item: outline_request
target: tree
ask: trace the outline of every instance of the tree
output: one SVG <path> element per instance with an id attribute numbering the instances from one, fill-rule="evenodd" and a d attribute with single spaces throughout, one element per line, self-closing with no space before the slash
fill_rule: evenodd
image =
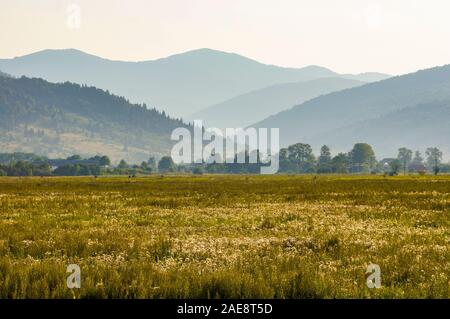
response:
<path id="1" fill-rule="evenodd" d="M 320 155 L 318 159 L 319 164 L 329 164 L 331 161 L 331 154 L 330 149 L 327 145 L 323 145 L 321 148 Z"/>
<path id="2" fill-rule="evenodd" d="M 198 175 L 202 175 L 203 173 L 203 167 L 201 166 L 197 166 L 193 169 L 192 173 L 193 171 L 193 174 Z"/>
<path id="3" fill-rule="evenodd" d="M 77 164 L 73 165 L 63 165 L 56 168 L 53 172 L 54 175 L 59 176 L 75 176 L 79 175 L 80 169 L 79 165 Z"/>
<path id="4" fill-rule="evenodd" d="M 438 148 L 435 147 L 431 148 L 427 148 L 426 153 L 427 159 L 427 163 L 430 169 L 431 167 L 433 171 L 436 176 L 438 174 L 440 170 L 439 166 L 442 160 L 443 153 L 438 149 Z"/>
<path id="5" fill-rule="evenodd" d="M 33 170 L 32 166 L 29 162 L 21 161 L 17 161 L 19 162 L 11 163 L 11 172 L 8 173 L 8 175 L 17 176 L 32 176 L 33 174 Z"/>
<path id="6" fill-rule="evenodd" d="M 412 170 L 418 172 L 423 172 L 426 170 L 424 164 L 424 160 L 420 152 L 421 151 L 416 151 L 414 157 L 411 162 L 410 166 L 410 170 Z"/>
<path id="7" fill-rule="evenodd" d="M 291 163 L 288 157 L 289 153 L 286 147 L 279 150 L 279 161 L 280 171 L 288 172 L 291 168 Z"/>
<path id="8" fill-rule="evenodd" d="M 141 169 L 146 170 L 149 168 L 148 163 L 144 161 L 143 161 L 140 166 Z"/>
<path id="9" fill-rule="evenodd" d="M 53 173 L 49 164 L 45 162 L 40 163 L 38 162 L 32 164 L 33 166 L 33 175 L 38 176 L 49 176 Z"/>
<path id="10" fill-rule="evenodd" d="M 158 170 L 162 172 L 164 172 L 173 171 L 175 167 L 175 164 L 170 156 L 166 156 L 162 157 L 158 164 Z"/>
<path id="11" fill-rule="evenodd" d="M 348 168 L 350 163 L 350 159 L 348 155 L 344 153 L 339 153 L 339 154 L 332 158 L 332 171 L 335 173 L 348 173 Z"/>
<path id="12" fill-rule="evenodd" d="M 403 165 L 403 170 L 405 176 L 406 174 L 406 170 L 412 159 L 413 151 L 403 147 L 398 150 L 398 154 L 397 158 Z"/>
<path id="13" fill-rule="evenodd" d="M 325 145 L 321 147 L 320 155 L 318 159 L 318 164 L 317 173 L 330 173 L 332 172 L 331 163 L 331 155 L 330 148 Z"/>
<path id="14" fill-rule="evenodd" d="M 313 155 L 311 146 L 308 144 L 298 143 L 288 147 L 288 151 L 289 153 L 288 157 L 292 160 L 296 162 L 301 163 L 307 162 L 313 159 L 314 159 L 314 155 Z"/>
<path id="15" fill-rule="evenodd" d="M 156 163 L 156 159 L 154 157 L 150 157 L 148 161 L 147 160 L 148 166 L 152 169 L 150 170 L 155 171 L 157 167 Z"/>
<path id="16" fill-rule="evenodd" d="M 280 161 L 283 160 L 288 160 L 288 157 L 289 153 L 287 149 L 285 148 L 281 148 L 283 149 L 280 149 L 279 153 L 279 157 Z"/>
<path id="17" fill-rule="evenodd" d="M 391 169 L 391 175 L 398 175 L 398 171 L 400 170 L 401 164 L 400 160 L 399 159 L 395 159 L 389 163 L 389 165 Z"/>
<path id="18" fill-rule="evenodd" d="M 119 164 L 118 167 L 118 168 L 123 169 L 125 169 L 129 167 L 127 163 L 124 159 L 122 159 Z"/>
<path id="19" fill-rule="evenodd" d="M 376 161 L 375 154 L 372 148 L 369 144 L 365 143 L 356 143 L 353 148 L 349 155 L 350 155 L 350 159 L 352 164 L 352 172 L 356 170 L 358 172 L 364 171 L 368 171 L 376 165 Z"/>
<path id="20" fill-rule="evenodd" d="M 288 159 L 293 163 L 296 168 L 302 172 L 306 172 L 310 171 L 313 167 L 315 163 L 315 158 L 310 145 L 308 144 L 298 143 L 288 147 Z"/>
<path id="21" fill-rule="evenodd" d="M 112 163 L 111 162 L 108 156 L 102 156 L 99 161 L 99 165 L 104 166 L 108 166 Z"/>
<path id="22" fill-rule="evenodd" d="M 87 165 L 82 165 L 84 164 L 80 165 L 79 164 L 79 168 L 78 175 L 83 176 L 88 176 L 92 174 L 90 167 Z"/>
<path id="23" fill-rule="evenodd" d="M 82 157 L 79 155 L 74 155 L 67 157 L 67 160 L 82 160 Z"/>

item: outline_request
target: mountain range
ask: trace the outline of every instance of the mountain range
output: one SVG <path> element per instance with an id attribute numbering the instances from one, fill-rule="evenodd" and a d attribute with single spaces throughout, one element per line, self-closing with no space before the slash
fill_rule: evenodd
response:
<path id="1" fill-rule="evenodd" d="M 450 64 L 395 77 L 374 73 L 355 76 L 336 73 L 325 68 L 313 66 L 300 69 L 271 66 L 234 54 L 206 49 L 201 49 L 153 61 L 135 62 L 110 61 L 75 50 L 47 50 L 19 58 L 0 60 L 0 133 L 0 146 L 7 151 L 27 151 L 53 156 L 77 153 L 91 155 L 100 153 L 110 155 L 113 159 L 126 158 L 136 161 L 143 160 L 154 154 L 168 154 L 172 144 L 168 136 L 175 127 L 186 126 L 186 121 L 170 117 L 169 114 L 193 114 L 184 119 L 203 119 L 205 126 L 232 127 L 254 126 L 280 129 L 281 146 L 285 146 L 300 142 L 309 143 L 317 149 L 324 144 L 330 146 L 333 152 L 348 151 L 355 142 L 366 142 L 373 145 L 379 157 L 393 156 L 400 146 L 423 150 L 428 147 L 437 146 L 450 155 Z M 20 76 L 24 74 L 42 77 L 48 80 Z M 138 100 L 151 102 L 147 104 L 134 103 Z M 68 82 L 88 83 L 82 85 Z"/>
<path id="2" fill-rule="evenodd" d="M 365 73 L 358 75 L 340 74 L 319 66 L 309 66 L 302 68 L 286 68 L 264 64 L 237 54 L 207 49 L 200 49 L 155 60 L 136 62 L 115 61 L 102 58 L 73 49 L 46 50 L 11 59 L 0 59 L 0 70 L 15 76 L 39 77 L 51 82 L 63 82 L 68 81 L 97 87 L 128 98 L 135 103 L 144 103 L 177 117 L 189 115 L 237 96 L 278 84 L 312 80 L 322 78 L 337 77 L 367 82 L 385 79 L 390 75 L 375 73 Z"/>
<path id="3" fill-rule="evenodd" d="M 10 75 L 1 71 L 0 72 L 0 77 L 12 77 Z"/>
<path id="4" fill-rule="evenodd" d="M 450 65 L 446 65 L 416 72 L 353 88 L 335 92 L 315 98 L 272 116 L 253 125 L 257 127 L 278 127 L 280 131 L 281 144 L 284 146 L 301 141 L 318 146 L 325 144 L 332 147 L 335 151 L 348 151 L 355 142 L 366 142 L 372 144 L 381 156 L 395 154 L 398 148 L 404 146 L 416 149 L 423 149 L 427 147 L 436 146 L 442 148 L 448 155 L 450 143 Z"/>
<path id="5" fill-rule="evenodd" d="M 244 94 L 215 105 L 187 117 L 189 121 L 200 119 L 206 127 L 232 128 L 245 127 L 251 124 L 264 119 L 269 116 L 290 108 L 294 105 L 301 103 L 313 98 L 332 92 L 363 85 L 366 82 L 342 78 L 335 78 L 333 77 L 301 82 L 279 84 Z"/>
<path id="6" fill-rule="evenodd" d="M 172 145 L 170 135 L 174 128 L 186 126 L 182 122 L 154 109 L 148 109 L 145 105 L 133 104 L 124 98 L 94 87 L 82 86 L 68 82 L 56 84 L 40 79 L 23 77 L 19 78 L 0 77 L 0 148 L 4 152 L 29 152 L 54 157 L 66 156 L 75 154 L 86 155 L 102 154 L 110 156 L 114 162 L 123 158 L 133 162 L 147 161 L 150 156 L 161 156 L 169 153 Z"/>

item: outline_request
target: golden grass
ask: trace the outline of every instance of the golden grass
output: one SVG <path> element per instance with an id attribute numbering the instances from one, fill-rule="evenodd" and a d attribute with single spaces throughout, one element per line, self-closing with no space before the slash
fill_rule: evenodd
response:
<path id="1" fill-rule="evenodd" d="M 119 177 L 82 178 L 0 178 L 0 298 L 417 298 L 449 298 L 450 262 L 450 177 L 402 177 L 388 178 L 368 176 L 204 176 L 156 176 L 131 179 Z M 366 268 L 371 262 L 380 265 L 382 274 L 382 289 L 369 289 L 366 285 Z M 81 266 L 81 289 L 66 288 L 66 266 L 74 263 Z"/>

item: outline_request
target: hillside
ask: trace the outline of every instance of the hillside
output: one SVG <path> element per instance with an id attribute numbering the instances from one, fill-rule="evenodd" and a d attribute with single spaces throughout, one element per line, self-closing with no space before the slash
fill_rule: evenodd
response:
<path id="1" fill-rule="evenodd" d="M 151 155 L 168 153 L 171 145 L 170 134 L 174 128 L 184 126 L 181 121 L 172 119 L 160 112 L 153 109 L 147 109 L 144 105 L 131 104 L 124 98 L 112 95 L 108 92 L 92 87 L 82 86 L 70 83 L 54 84 L 41 79 L 21 77 L 17 79 L 0 77 L 0 145 L 3 152 L 31 152 L 55 157 L 69 155 L 76 153 L 88 155 L 103 154 L 110 156 L 114 160 L 125 158 L 131 161 L 145 160 Z"/>
<path id="2" fill-rule="evenodd" d="M 312 144 L 319 144 L 326 140 L 330 144 L 337 150 L 345 150 L 348 144 L 357 143 L 363 141 L 369 143 L 384 156 L 395 154 L 400 146 L 413 149 L 424 150 L 429 147 L 438 146 L 446 155 L 450 154 L 450 97 L 444 100 L 435 101 L 413 107 L 406 108 L 381 116 L 381 117 L 361 122 L 342 128 L 326 132 L 325 134 L 316 136 L 311 139 Z"/>
<path id="3" fill-rule="evenodd" d="M 321 95 L 365 84 L 359 81 L 339 78 L 326 78 L 302 82 L 286 83 L 272 86 L 242 95 L 212 106 L 204 110 L 187 117 L 188 120 L 201 119 L 206 127 L 245 127 L 251 124 L 264 119 L 269 116 L 287 109 L 296 104 L 301 103 Z"/>
<path id="4" fill-rule="evenodd" d="M 390 77 L 386 75 L 386 74 L 374 72 L 365 72 L 367 73 L 356 74 L 358 75 L 346 74 L 340 75 L 341 78 L 365 82 L 376 82 L 384 80 Z"/>
<path id="5" fill-rule="evenodd" d="M 10 75 L 1 71 L 0 72 L 0 77 L 12 77 Z"/>
<path id="6" fill-rule="evenodd" d="M 40 77 L 52 82 L 62 82 L 69 81 L 80 84 L 86 84 L 109 90 L 113 93 L 129 98 L 133 102 L 146 103 L 173 116 L 183 116 L 194 113 L 212 105 L 219 103 L 236 96 L 277 84 L 310 80 L 327 77 L 335 77 L 340 75 L 325 68 L 313 66 L 298 69 L 292 68 L 284 68 L 271 65 L 266 65 L 236 54 L 207 49 L 201 49 L 187 52 L 152 61 L 134 62 L 112 61 L 72 49 L 65 50 L 45 50 L 21 57 L 0 60 L 0 69 L 15 76 Z"/>
<path id="7" fill-rule="evenodd" d="M 436 127 L 440 123 L 448 121 L 447 112 L 437 117 L 438 122 L 422 122 L 424 116 L 431 116 L 434 110 L 428 106 L 437 101 L 448 101 L 450 97 L 450 65 L 417 72 L 333 93 L 313 99 L 262 121 L 256 124 L 257 127 L 279 127 L 283 146 L 300 141 L 306 141 L 348 148 L 354 140 L 365 141 L 371 141 L 388 132 L 396 132 L 393 137 L 384 136 L 391 141 L 396 138 L 396 148 L 408 142 L 405 136 L 414 136 L 418 134 L 414 123 L 420 123 L 424 125 L 421 129 L 421 134 L 427 138 L 422 142 L 433 146 L 435 141 L 440 141 L 440 146 L 444 147 L 450 145 L 448 136 L 442 137 Z M 413 141 L 411 147 L 421 146 Z M 366 128 L 369 122 L 373 125 L 371 129 Z M 359 126 L 359 129 L 351 129 Z M 412 112 L 416 108 L 417 112 Z M 343 132 L 341 136 L 338 132 Z"/>

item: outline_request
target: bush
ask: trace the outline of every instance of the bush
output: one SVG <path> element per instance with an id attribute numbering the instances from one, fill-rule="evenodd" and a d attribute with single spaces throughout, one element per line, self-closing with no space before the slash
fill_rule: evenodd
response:
<path id="1" fill-rule="evenodd" d="M 170 172 L 174 170 L 175 166 L 175 164 L 170 156 L 166 156 L 162 157 L 158 164 L 158 170 L 161 172 Z"/>
<path id="2" fill-rule="evenodd" d="M 202 167 L 195 167 L 192 172 L 194 173 L 192 174 L 198 175 L 202 175 L 204 172 Z"/>

